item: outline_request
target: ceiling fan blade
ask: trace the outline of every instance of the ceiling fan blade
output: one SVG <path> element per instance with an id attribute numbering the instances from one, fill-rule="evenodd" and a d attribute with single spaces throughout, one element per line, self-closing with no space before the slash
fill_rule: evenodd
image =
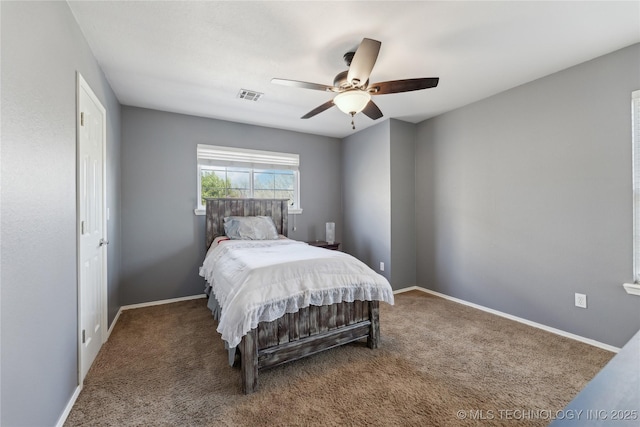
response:
<path id="1" fill-rule="evenodd" d="M 312 117 L 334 106 L 334 104 L 333 100 L 329 100 L 329 101 L 317 107 L 300 118 L 303 119 L 307 119 Z"/>
<path id="2" fill-rule="evenodd" d="M 418 78 L 416 79 L 408 79 L 375 83 L 369 86 L 368 90 L 372 95 L 376 95 L 396 93 L 412 91 L 426 89 L 438 86 L 439 78 Z"/>
<path id="3" fill-rule="evenodd" d="M 286 86 L 302 88 L 315 90 L 326 91 L 334 91 L 334 87 L 325 85 L 307 82 L 276 78 L 274 78 L 270 81 L 273 83 Z"/>
<path id="4" fill-rule="evenodd" d="M 372 101 L 370 100 L 363 110 L 362 111 L 365 115 L 374 120 L 380 119 L 383 115 L 383 114 L 376 104 Z"/>
<path id="5" fill-rule="evenodd" d="M 347 81 L 358 87 L 366 84 L 368 80 L 374 65 L 377 59 L 381 44 L 380 41 L 364 38 L 355 53 L 350 65 L 347 77 Z"/>

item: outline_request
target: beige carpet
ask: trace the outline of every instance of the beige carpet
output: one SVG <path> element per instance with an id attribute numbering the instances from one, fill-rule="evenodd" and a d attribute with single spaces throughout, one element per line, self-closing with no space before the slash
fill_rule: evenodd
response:
<path id="1" fill-rule="evenodd" d="M 546 426 L 550 421 L 549 414 L 561 409 L 612 357 L 612 353 L 433 296 L 416 291 L 397 295 L 394 308 L 381 303 L 381 348 L 372 351 L 362 343 L 355 343 L 260 373 L 258 393 L 247 396 L 241 394 L 239 370 L 228 366 L 226 353 L 204 299 L 124 311 L 87 376 L 83 388 L 65 426 L 187 426 L 380 425 L 453 426 Z"/>

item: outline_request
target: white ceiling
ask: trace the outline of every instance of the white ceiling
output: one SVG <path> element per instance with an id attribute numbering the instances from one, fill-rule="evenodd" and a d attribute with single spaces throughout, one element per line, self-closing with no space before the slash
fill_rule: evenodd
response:
<path id="1" fill-rule="evenodd" d="M 331 93 L 276 85 L 269 82 L 274 77 L 331 85 L 336 74 L 346 69 L 342 58 L 344 53 L 355 48 L 365 36 L 383 43 L 370 82 L 423 77 L 440 77 L 440 85 L 433 89 L 373 97 L 385 116 L 376 122 L 361 114 L 356 116 L 356 132 L 390 117 L 415 123 L 640 41 L 640 1 L 619 2 L 547 1 L 419 1 L 291 2 L 261 1 L 135 1 L 68 1 L 71 9 L 117 97 L 122 104 L 337 137 L 351 135 L 350 118 L 335 107 L 305 121 L 299 117 L 333 97 Z M 257 103 L 236 98 L 240 88 L 264 92 L 263 98 Z"/>

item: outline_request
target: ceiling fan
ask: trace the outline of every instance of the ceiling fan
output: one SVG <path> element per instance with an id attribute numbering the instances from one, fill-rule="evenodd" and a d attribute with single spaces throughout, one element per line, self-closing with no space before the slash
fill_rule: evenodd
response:
<path id="1" fill-rule="evenodd" d="M 379 53 L 381 42 L 368 38 L 364 38 L 355 52 L 347 52 L 343 57 L 349 69 L 338 74 L 335 78 L 332 86 L 286 79 L 274 78 L 270 82 L 282 85 L 338 93 L 333 99 L 317 107 L 300 118 L 308 119 L 336 105 L 341 111 L 352 116 L 351 125 L 355 129 L 353 118 L 357 114 L 362 112 L 371 119 L 376 120 L 384 115 L 372 100 L 370 96 L 421 90 L 438 86 L 439 78 L 421 78 L 398 80 L 369 84 L 369 77 Z"/>

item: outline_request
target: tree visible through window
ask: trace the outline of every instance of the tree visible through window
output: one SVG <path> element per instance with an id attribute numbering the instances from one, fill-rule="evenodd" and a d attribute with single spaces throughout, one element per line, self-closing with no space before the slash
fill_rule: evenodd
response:
<path id="1" fill-rule="evenodd" d="M 206 198 L 227 197 L 239 197 L 239 193 L 232 191 L 230 193 L 229 189 L 231 186 L 230 180 L 218 176 L 214 171 L 203 169 L 201 171 L 201 189 L 202 201 L 203 205 Z"/>

